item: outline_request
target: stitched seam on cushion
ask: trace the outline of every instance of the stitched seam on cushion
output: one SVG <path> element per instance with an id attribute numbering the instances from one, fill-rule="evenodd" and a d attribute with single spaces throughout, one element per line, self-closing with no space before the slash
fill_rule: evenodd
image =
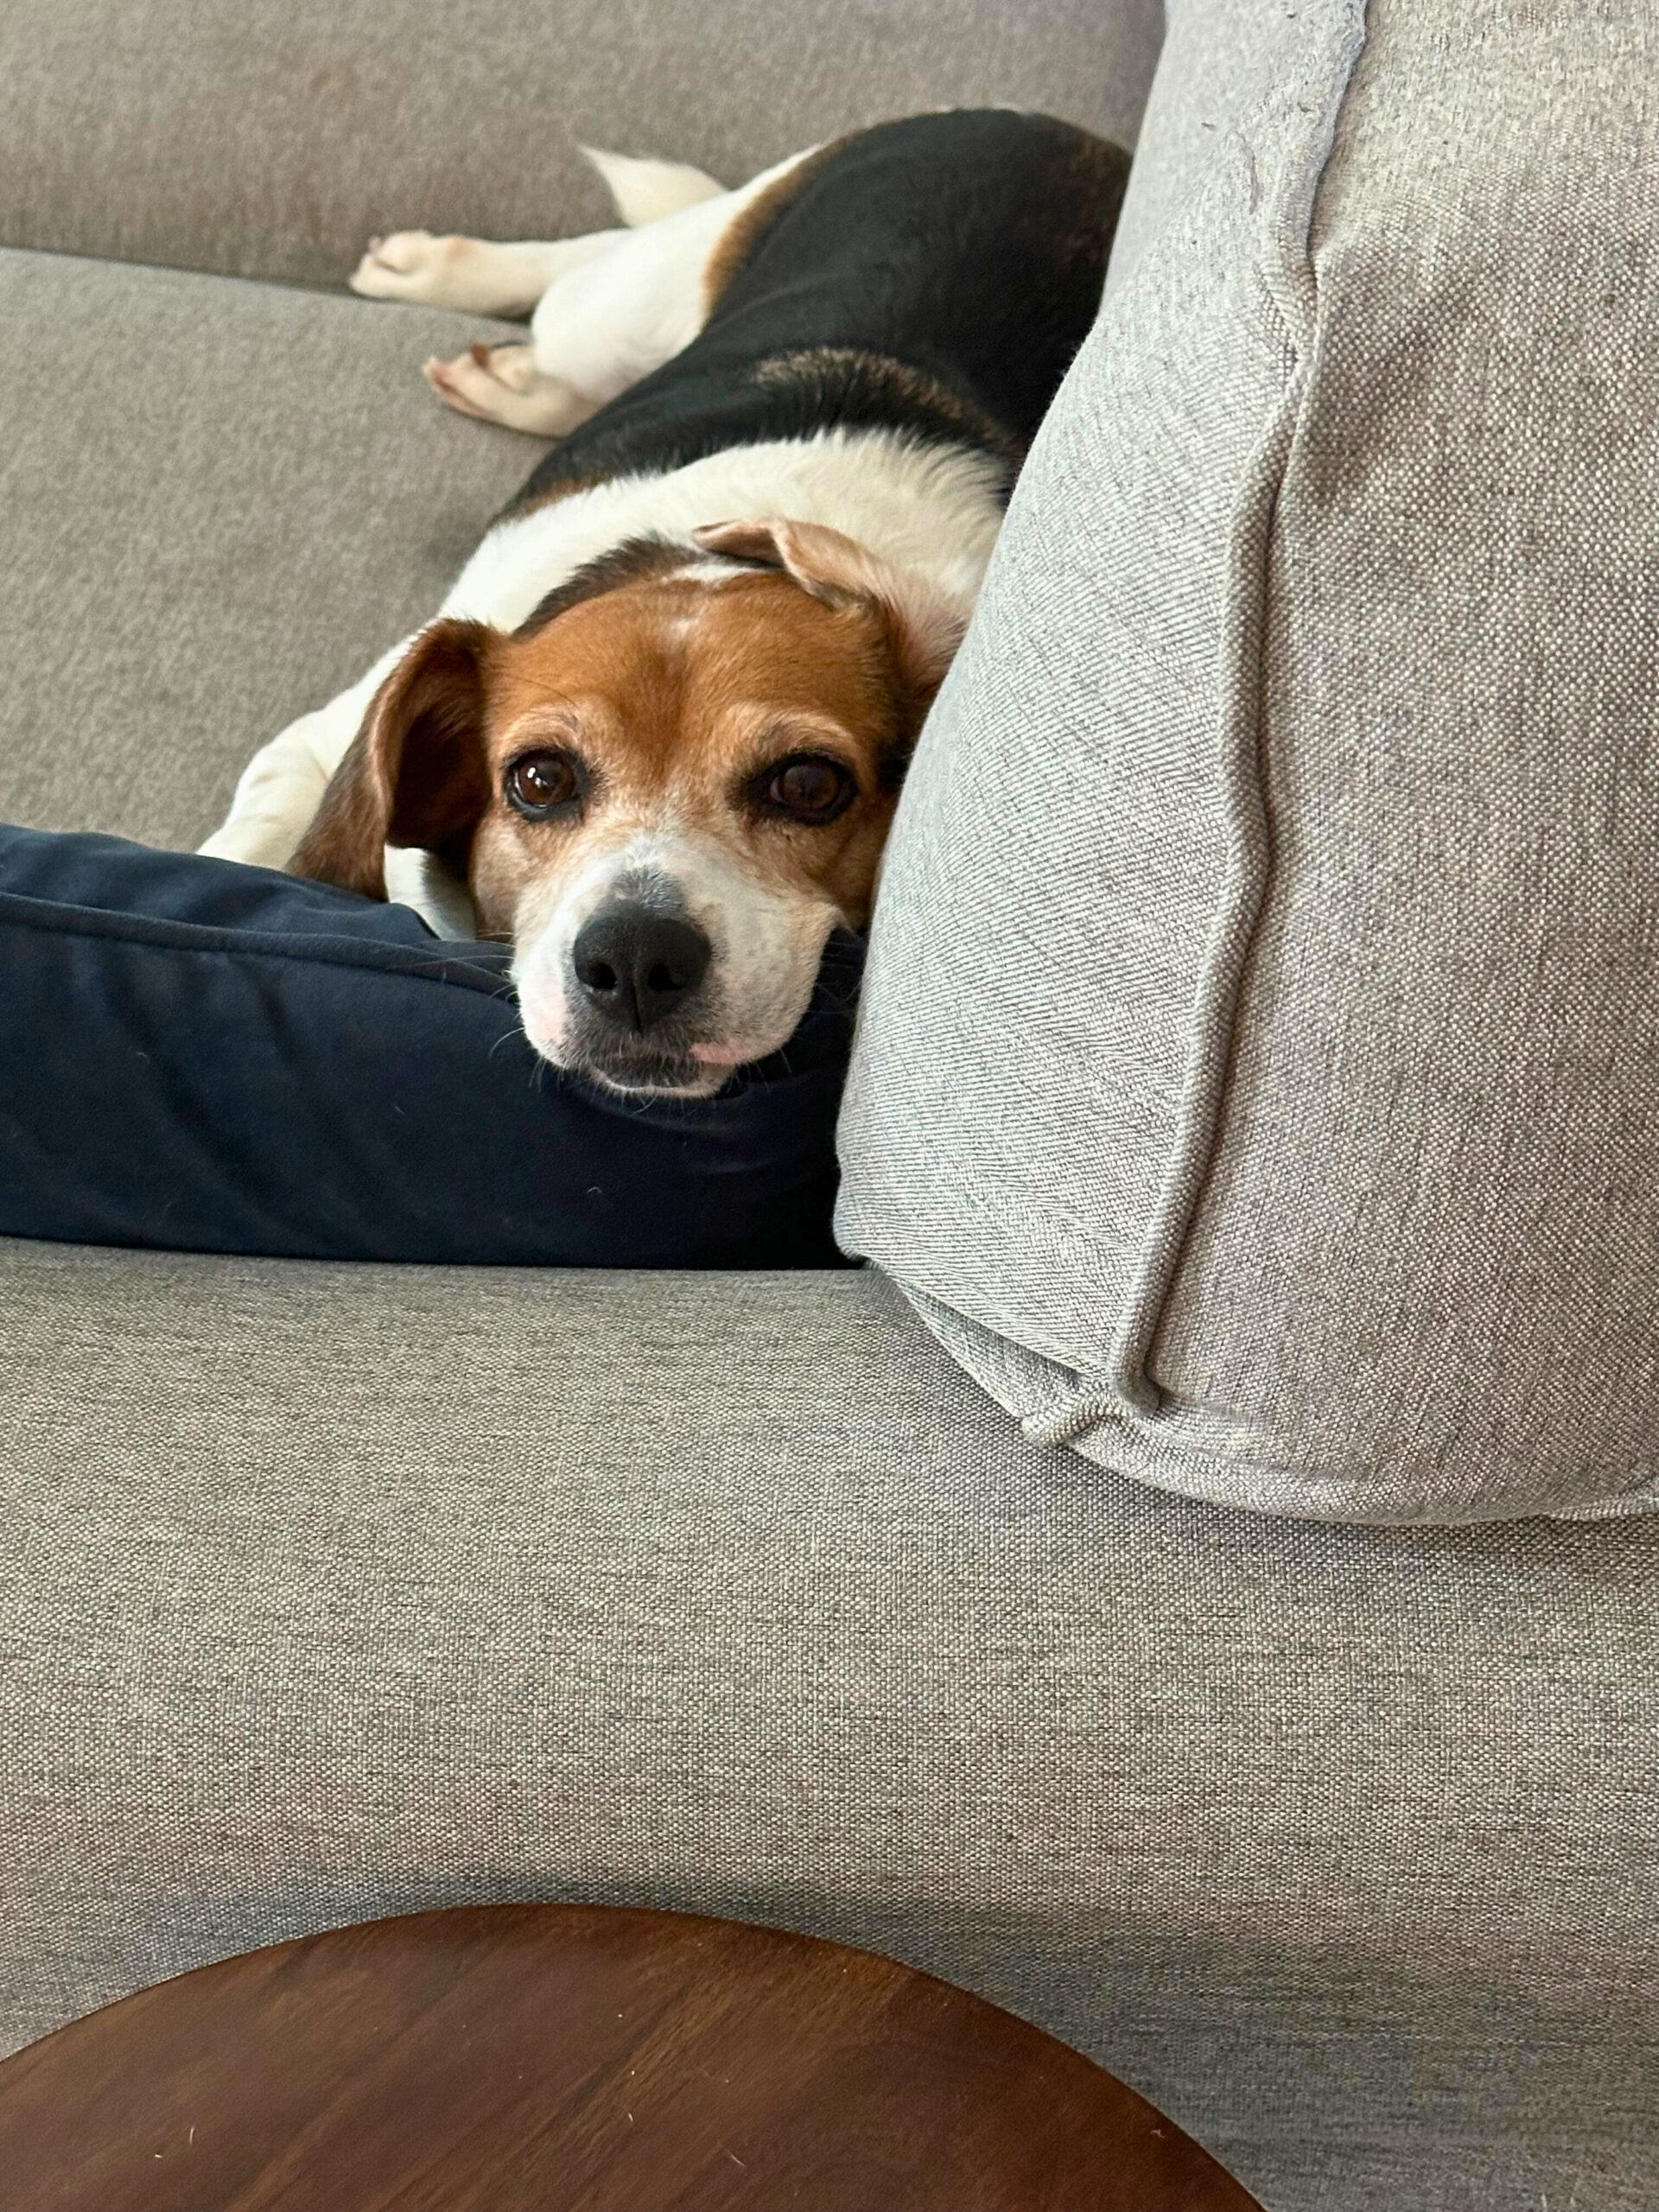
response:
<path id="1" fill-rule="evenodd" d="M 1155 1413 L 1161 1397 L 1147 1371 L 1147 1359 L 1219 1147 L 1237 1040 L 1240 1005 L 1249 956 L 1267 901 L 1273 863 L 1262 766 L 1266 575 L 1274 513 L 1304 384 L 1296 373 L 1254 458 L 1235 524 L 1223 652 L 1229 671 L 1221 747 L 1229 844 L 1226 879 L 1192 1013 L 1193 1046 L 1188 1058 L 1170 1162 L 1113 1350 L 1109 1374 L 1119 1400 L 1139 1414 Z"/>
<path id="2" fill-rule="evenodd" d="M 1273 528 L 1278 494 L 1306 388 L 1306 362 L 1314 335 L 1317 302 L 1310 255 L 1313 210 L 1364 41 L 1364 0 L 1345 0 L 1348 33 L 1321 134 L 1305 153 L 1301 175 L 1288 179 L 1262 273 L 1276 315 L 1296 353 L 1282 397 L 1251 462 L 1234 523 L 1223 648 L 1226 680 L 1221 743 L 1229 850 L 1219 913 L 1193 1007 L 1194 1046 L 1188 1059 L 1170 1162 L 1104 1375 L 1086 1380 L 1070 1409 L 1056 1408 L 1050 1421 L 1072 1443 L 1103 1421 L 1155 1416 L 1162 1398 L 1147 1368 L 1149 1355 L 1222 1142 L 1236 1051 L 1244 982 L 1269 890 L 1273 864 L 1265 770 L 1267 645 Z"/>
<path id="3" fill-rule="evenodd" d="M 1165 1408 L 1155 1421 L 1125 1420 L 1120 1408 L 1097 1400 L 1085 1405 L 1069 1392 L 1059 1402 L 1027 1410 L 1033 1378 L 1015 1369 L 1011 1378 L 993 1371 L 1007 1342 L 925 1291 L 902 1282 L 898 1286 L 921 1322 L 1037 1444 L 1072 1445 L 1099 1465 L 1176 1494 L 1250 1512 L 1369 1526 L 1476 1525 L 1536 1516 L 1586 1521 L 1659 1515 L 1659 1477 L 1646 1470 L 1589 1503 L 1564 1504 L 1542 1490 L 1507 1501 L 1501 1511 L 1480 1510 L 1484 1501 L 1469 1491 L 1457 1497 L 1430 1494 L 1421 1482 L 1403 1495 L 1396 1476 L 1379 1484 L 1374 1469 L 1321 1471 L 1262 1446 L 1259 1435 L 1242 1427 L 1230 1434 L 1217 1428 L 1215 1418 L 1192 1408 Z M 1062 1417 L 1073 1409 L 1082 1416 L 1073 1423 Z"/>
<path id="4" fill-rule="evenodd" d="M 424 954 L 416 949 L 321 935 L 300 940 L 285 934 L 208 926 L 35 899 L 21 893 L 0 891 L 0 925 L 8 923 L 49 935 L 92 937 L 163 950 L 272 958 L 397 974 L 415 981 L 456 985 L 499 997 L 508 988 L 508 976 L 454 958 Z"/>
<path id="5" fill-rule="evenodd" d="M 1172 1446 L 1144 1427 L 1114 1426 L 1093 1440 L 1090 1457 L 1097 1464 L 1170 1492 L 1255 1514 L 1374 1528 L 1490 1527 L 1537 1517 L 1592 1523 L 1659 1515 L 1659 1498 L 1649 1492 L 1606 1494 L 1586 1507 L 1566 1506 L 1539 1497 L 1507 1501 L 1501 1511 L 1459 1511 L 1470 1500 L 1427 1499 L 1418 1493 L 1403 1501 L 1382 1491 L 1363 1491 L 1338 1476 L 1320 1476 L 1266 1457 L 1227 1459 L 1179 1444 Z M 1272 1493 L 1268 1498 L 1242 1495 L 1236 1478 L 1249 1476 Z M 1373 1510 L 1388 1497 L 1387 1511 Z"/>

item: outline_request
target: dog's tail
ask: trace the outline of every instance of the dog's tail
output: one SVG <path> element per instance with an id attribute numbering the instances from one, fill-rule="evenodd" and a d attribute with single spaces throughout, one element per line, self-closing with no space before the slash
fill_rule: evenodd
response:
<path id="1" fill-rule="evenodd" d="M 597 170 L 609 191 L 623 224 L 630 227 L 642 226 L 723 193 L 726 188 L 705 173 L 689 165 L 645 158 L 637 158 L 586 146 L 579 149 Z"/>

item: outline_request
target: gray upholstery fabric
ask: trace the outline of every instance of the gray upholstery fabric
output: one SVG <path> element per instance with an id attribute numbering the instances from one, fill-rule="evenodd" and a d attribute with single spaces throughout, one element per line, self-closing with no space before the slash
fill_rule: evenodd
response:
<path id="1" fill-rule="evenodd" d="M 407 226 L 531 238 L 593 228 L 607 219 L 607 202 L 575 149 L 578 142 L 693 161 L 732 183 L 799 147 L 855 125 L 933 106 L 1004 102 L 1052 109 L 1129 143 L 1138 123 L 1163 26 L 1160 0 L 1046 0 L 1041 8 L 1005 8 L 983 0 L 856 0 L 830 8 L 773 0 L 564 0 L 533 10 L 507 0 L 8 0 L 0 25 L 0 243 L 322 283 L 340 282 L 372 232 Z"/>
<path id="2" fill-rule="evenodd" d="M 1096 2053 L 1215 2147 L 1275 2212 L 1648 2212 L 1659 2195 L 1659 1815 L 1654 1795 L 1659 1523 L 1328 1530 L 1157 1493 L 1025 1436 L 966 1380 L 877 1275 L 719 1280 L 325 1268 L 0 1243 L 0 2038 L 9 2047 L 132 1987 L 229 1951 L 376 1912 L 493 1897 L 589 1897 L 734 1911 L 875 1945 L 987 1993 Z M 0 258 L 0 522 L 5 563 L 0 816 L 191 842 L 212 823 L 251 747 L 346 680 L 429 607 L 535 448 L 442 413 L 415 371 L 480 326 L 231 283 L 21 254 Z M 1027 98 L 1128 130 L 1154 34 L 1132 8 L 959 15 L 945 6 L 593 11 L 593 36 L 534 48 L 499 8 L 247 10 L 26 0 L 0 16 L 0 223 L 14 240 L 327 279 L 387 219 L 506 232 L 597 219 L 563 133 L 690 155 L 728 174 L 842 121 L 953 97 Z M 1217 593 L 1227 520 L 1198 417 L 1137 474 L 1122 441 L 1076 448 L 1091 486 L 1117 470 L 1147 564 L 1120 626 L 1147 626 L 1163 656 L 1139 727 L 1203 791 L 1179 745 L 1217 654 L 1185 591 Z M 1198 200 L 1158 147 L 1136 183 L 1148 264 Z M 1188 0 L 1173 63 L 1230 103 L 1250 88 L 1205 57 L 1215 12 Z M 1046 702 L 1053 671 L 1008 644 L 981 662 L 992 700 Z M 1095 546 L 1065 471 L 1050 543 L 1094 579 Z M 1236 385 L 1216 382 L 1212 416 L 1246 455 L 1257 429 Z M 1186 542 L 1157 550 L 1166 499 L 1185 503 Z M 1050 825 L 1062 854 L 1077 813 L 1072 775 Z M 1258 51 L 1250 22 L 1230 32 L 1241 71 Z"/>
<path id="3" fill-rule="evenodd" d="M 1357 0 L 1186 0 L 1176 15 L 1108 304 L 1023 477 L 980 617 L 925 737 L 891 853 L 845 1128 L 845 1239 L 893 1271 L 951 1345 L 1032 1431 L 1176 1489 L 1299 1514 L 1382 1521 L 1648 1510 L 1659 1503 L 1659 856 L 1654 817 L 1659 645 L 1658 356 L 1645 338 L 1659 246 L 1640 158 L 1659 124 L 1649 25 L 1623 7 L 1545 10 L 1492 0 L 1372 0 L 1363 27 Z"/>
<path id="4" fill-rule="evenodd" d="M 427 353 L 457 351 L 488 323 L 273 288 L 44 255 L 0 253 L 0 385 L 6 432 L 0 451 L 0 818 L 44 827 L 105 830 L 162 844 L 194 845 L 219 822 L 239 772 L 259 744 L 358 677 L 384 649 L 430 614 L 489 518 L 534 466 L 540 443 L 449 413 L 419 377 Z"/>
<path id="5" fill-rule="evenodd" d="M 3 2032 L 19 2041 L 124 1990 L 211 1957 L 333 1922 L 448 1901 L 546 1896 L 649 1901 L 770 1918 L 887 1949 L 987 1993 L 1098 2055 L 1217 2150 L 1275 2212 L 1649 2211 L 1659 2196 L 1659 1803 L 1652 1787 L 1659 1648 L 1659 1523 L 1395 1531 L 1319 1529 L 1166 1497 L 1029 1442 L 954 1368 L 878 1276 L 707 1279 L 323 1268 L 0 1245 L 0 1467 L 7 1540 L 0 1566 Z"/>

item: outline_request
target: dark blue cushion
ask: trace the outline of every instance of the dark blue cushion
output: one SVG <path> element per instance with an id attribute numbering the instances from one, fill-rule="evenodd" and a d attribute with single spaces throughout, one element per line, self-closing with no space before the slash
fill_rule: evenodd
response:
<path id="1" fill-rule="evenodd" d="M 850 1033 L 861 949 L 849 937 L 833 939 L 812 1007 L 786 1050 L 707 1101 L 626 1101 L 561 1077 L 535 1055 L 518 1027 L 504 946 L 439 941 L 413 912 L 268 871 L 93 836 L 0 828 L 0 1232 L 43 1238 L 317 1258 L 528 1265 L 783 1267 L 833 1265 L 834 1126 Z"/>

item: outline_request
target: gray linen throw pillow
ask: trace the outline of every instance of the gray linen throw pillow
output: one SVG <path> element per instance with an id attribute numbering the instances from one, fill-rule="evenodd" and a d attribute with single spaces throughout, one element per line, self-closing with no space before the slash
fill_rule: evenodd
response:
<path id="1" fill-rule="evenodd" d="M 1174 1490 L 1277 1512 L 1383 1522 L 1637 1512 L 1659 1506 L 1659 356 L 1650 302 L 1659 293 L 1659 58 L 1646 12 L 1612 0 L 1568 10 L 1510 0 L 1182 0 L 1155 85 L 1103 312 L 1020 482 L 981 612 L 925 734 L 892 847 L 843 1128 L 842 1241 L 892 1272 L 943 1339 L 1030 1432 Z"/>

